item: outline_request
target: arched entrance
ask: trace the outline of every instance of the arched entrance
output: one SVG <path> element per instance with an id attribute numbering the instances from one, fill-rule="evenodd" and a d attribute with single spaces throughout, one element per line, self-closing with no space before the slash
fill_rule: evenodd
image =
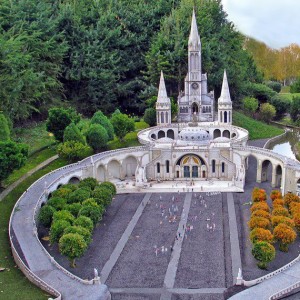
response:
<path id="1" fill-rule="evenodd" d="M 174 139 L 174 131 L 171 129 L 170 128 L 167 132 L 167 137 L 173 139 Z"/>
<path id="2" fill-rule="evenodd" d="M 275 183 L 275 187 L 281 187 L 282 173 L 282 168 L 279 164 L 276 168 Z"/>
<path id="3" fill-rule="evenodd" d="M 251 155 L 249 155 L 249 156 L 245 158 L 245 167 L 246 171 L 245 178 L 245 183 L 252 186 L 252 185 L 254 186 L 257 180 L 257 159 L 255 156 Z M 252 167 L 249 167 L 250 166 Z"/>
<path id="4" fill-rule="evenodd" d="M 215 139 L 216 138 L 221 137 L 221 131 L 219 129 L 215 129 L 213 133 L 213 138 Z"/>
<path id="5" fill-rule="evenodd" d="M 121 179 L 121 166 L 118 160 L 112 160 L 108 163 L 107 167 L 108 173 L 108 177 L 110 178 L 114 178 Z"/>
<path id="6" fill-rule="evenodd" d="M 204 161 L 200 156 L 193 154 L 187 154 L 182 157 L 177 161 L 176 166 L 176 177 L 179 178 L 206 178 L 207 170 L 207 169 L 206 165 Z"/>
<path id="7" fill-rule="evenodd" d="M 135 176 L 135 172 L 137 167 L 137 160 L 136 158 L 132 156 L 127 156 L 123 161 L 123 168 L 125 176 L 126 177 L 131 177 Z"/>
<path id="8" fill-rule="evenodd" d="M 197 103 L 194 102 L 192 105 L 192 113 L 198 113 L 199 112 L 199 108 Z"/>
<path id="9" fill-rule="evenodd" d="M 152 139 L 156 140 L 156 136 L 157 135 L 153 134 L 151 136 Z"/>
<path id="10" fill-rule="evenodd" d="M 229 130 L 224 130 L 223 133 L 223 137 L 229 138 L 230 140 L 230 134 Z"/>
<path id="11" fill-rule="evenodd" d="M 78 177 L 74 176 L 70 178 L 68 182 L 70 184 L 79 184 L 80 180 Z"/>
<path id="12" fill-rule="evenodd" d="M 105 181 L 105 167 L 102 165 L 100 165 L 97 170 L 97 174 L 98 180 L 102 182 Z"/>
<path id="13" fill-rule="evenodd" d="M 161 130 L 158 132 L 158 139 L 165 137 L 165 132 Z"/>
<path id="14" fill-rule="evenodd" d="M 225 111 L 224 114 L 224 123 L 228 123 L 227 111 Z"/>
<path id="15" fill-rule="evenodd" d="M 270 181 L 271 181 L 272 169 L 272 164 L 269 160 L 265 160 L 262 162 L 261 173 L 261 182 Z"/>

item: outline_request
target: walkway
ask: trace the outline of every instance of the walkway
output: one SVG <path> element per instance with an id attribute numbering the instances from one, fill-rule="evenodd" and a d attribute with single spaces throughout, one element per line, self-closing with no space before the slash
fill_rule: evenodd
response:
<path id="1" fill-rule="evenodd" d="M 15 182 L 8 186 L 0 195 L 0 201 L 1 201 L 16 187 L 26 179 L 33 174 L 51 163 L 52 162 L 58 158 L 58 155 L 54 155 L 56 156 L 51 157 L 40 164 L 25 174 Z"/>

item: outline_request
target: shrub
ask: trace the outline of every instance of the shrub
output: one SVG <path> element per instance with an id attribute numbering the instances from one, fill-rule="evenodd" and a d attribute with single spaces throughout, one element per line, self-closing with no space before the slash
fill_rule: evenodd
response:
<path id="1" fill-rule="evenodd" d="M 70 184 L 65 184 L 61 186 L 60 186 L 58 190 L 62 189 L 63 188 L 70 189 L 72 192 L 76 190 L 77 188 L 78 190 L 78 186 L 77 184 L 73 184 L 69 183 Z"/>
<path id="2" fill-rule="evenodd" d="M 270 226 L 270 221 L 268 219 L 261 217 L 252 217 L 248 223 L 250 230 L 253 230 L 255 228 L 263 228 L 268 229 Z"/>
<path id="3" fill-rule="evenodd" d="M 300 77 L 292 84 L 291 84 L 290 88 L 290 92 L 293 93 L 300 93 Z"/>
<path id="4" fill-rule="evenodd" d="M 256 111 L 258 107 L 258 100 L 256 98 L 250 97 L 245 97 L 242 101 L 243 106 L 244 110 L 252 116 L 253 116 Z"/>
<path id="5" fill-rule="evenodd" d="M 264 241 L 270 243 L 272 243 L 274 238 L 270 230 L 265 229 L 261 228 L 254 228 L 250 233 L 250 239 L 252 243 L 255 243 L 259 241 Z"/>
<path id="6" fill-rule="evenodd" d="M 273 216 L 271 220 L 272 226 L 275 227 L 282 223 L 285 224 L 290 227 L 293 228 L 295 227 L 295 224 L 293 220 L 287 217 L 283 216 Z"/>
<path id="7" fill-rule="evenodd" d="M 265 85 L 272 89 L 274 91 L 278 93 L 280 93 L 281 89 L 281 87 L 282 87 L 280 82 L 274 81 L 269 81 L 265 82 Z"/>
<path id="8" fill-rule="evenodd" d="M 69 195 L 69 194 L 73 191 L 69 188 L 62 187 L 60 188 L 59 189 L 52 192 L 52 196 L 53 198 L 56 197 L 67 199 Z"/>
<path id="9" fill-rule="evenodd" d="M 79 216 L 76 220 L 75 218 L 74 224 L 75 226 L 79 226 L 83 227 L 87 229 L 88 229 L 91 233 L 94 227 L 93 222 L 89 217 L 83 216 Z"/>
<path id="10" fill-rule="evenodd" d="M 92 220 L 94 225 L 101 220 L 102 214 L 101 208 L 98 206 L 83 206 L 79 212 L 79 216 L 84 216 L 88 217 Z"/>
<path id="11" fill-rule="evenodd" d="M 271 200 L 274 201 L 276 199 L 282 199 L 282 195 L 280 191 L 278 190 L 273 190 L 270 195 Z"/>
<path id="12" fill-rule="evenodd" d="M 259 202 L 266 201 L 267 197 L 267 195 L 264 189 L 260 189 L 256 187 L 256 188 L 253 189 L 252 194 L 252 200 L 255 202 Z"/>
<path id="13" fill-rule="evenodd" d="M 104 183 L 103 181 L 100 185 L 101 188 L 105 187 L 111 190 L 112 194 L 112 196 L 116 195 L 117 191 L 116 187 L 113 183 L 106 181 Z"/>
<path id="14" fill-rule="evenodd" d="M 76 218 L 77 218 L 79 211 L 81 208 L 83 206 L 79 203 L 71 203 L 73 204 L 68 204 L 63 208 L 66 210 L 70 212 L 71 212 L 72 215 Z"/>
<path id="15" fill-rule="evenodd" d="M 258 266 L 260 268 L 265 269 L 267 268 L 267 264 L 272 261 L 275 257 L 275 249 L 270 243 L 262 241 L 263 242 L 258 242 L 254 244 L 252 251 L 252 255 L 255 256 L 253 257 L 259 261 Z"/>
<path id="16" fill-rule="evenodd" d="M 263 103 L 265 104 L 261 104 L 260 108 L 260 112 L 259 115 L 261 119 L 262 120 L 267 123 L 268 123 L 275 117 L 276 113 L 276 109 L 272 104 L 268 103 Z"/>
<path id="17" fill-rule="evenodd" d="M 73 141 L 68 141 L 64 143 L 59 145 L 57 149 L 57 152 L 59 156 L 65 159 L 69 162 L 73 162 L 84 159 L 85 158 L 93 154 L 93 152 L 91 148 L 87 145 L 85 145 L 79 142 Z"/>
<path id="18" fill-rule="evenodd" d="M 72 215 L 70 211 L 64 210 L 60 210 L 62 211 L 58 211 L 54 212 L 53 217 L 53 222 L 60 220 L 65 220 L 69 222 L 71 225 L 75 219 L 73 215 Z"/>
<path id="19" fill-rule="evenodd" d="M 4 112 L 0 111 L 0 141 L 5 142 L 10 140 L 10 133 L 9 124 L 7 119 L 3 113 Z"/>
<path id="20" fill-rule="evenodd" d="M 99 207 L 99 206 L 95 200 L 96 199 L 91 198 L 87 198 L 89 199 L 84 200 L 82 204 L 82 206 L 92 206 Z"/>
<path id="21" fill-rule="evenodd" d="M 93 116 L 91 120 L 91 124 L 98 124 L 102 126 L 106 129 L 108 136 L 108 140 L 113 140 L 114 138 L 114 129 L 110 121 L 101 111 L 97 111 Z"/>
<path id="22" fill-rule="evenodd" d="M 98 151 L 102 148 L 106 146 L 108 141 L 108 135 L 106 129 L 102 126 L 98 124 L 91 124 L 86 134 L 86 139 L 89 146 L 93 148 L 94 151 Z"/>
<path id="23" fill-rule="evenodd" d="M 285 204 L 289 209 L 290 204 L 293 202 L 300 202 L 300 198 L 296 195 L 292 193 L 287 193 L 284 197 Z"/>
<path id="24" fill-rule="evenodd" d="M 50 240 L 51 244 L 52 244 L 59 241 L 59 240 L 63 234 L 64 230 L 71 225 L 70 222 L 69 222 L 65 220 L 56 220 L 58 221 L 53 221 L 53 222 L 50 229 Z"/>
<path id="25" fill-rule="evenodd" d="M 288 246 L 295 241 L 296 237 L 297 236 L 295 231 L 292 228 L 285 224 L 281 223 L 279 225 L 274 228 L 273 235 L 274 233 L 274 238 L 280 243 L 279 247 L 281 251 L 286 252 L 288 251 Z"/>
<path id="26" fill-rule="evenodd" d="M 293 220 L 296 228 L 299 233 L 300 231 L 300 213 L 295 213 L 293 216 Z"/>
<path id="27" fill-rule="evenodd" d="M 66 202 L 67 200 L 63 198 L 57 197 L 53 197 L 53 196 L 48 200 L 47 204 L 51 206 L 56 210 L 62 210 L 66 204 Z"/>
<path id="28" fill-rule="evenodd" d="M 96 188 L 93 192 L 92 195 L 96 202 L 100 205 L 106 206 L 105 207 L 111 203 L 112 199 L 111 191 L 106 188 L 104 188 L 98 187 L 100 188 Z"/>
<path id="29" fill-rule="evenodd" d="M 78 188 L 78 189 L 71 193 L 68 198 L 67 203 L 71 204 L 72 203 L 82 203 L 85 199 L 89 198 L 91 193 L 90 191 L 85 189 L 86 188 Z"/>
<path id="30" fill-rule="evenodd" d="M 300 203 L 296 202 L 291 202 L 289 208 L 292 215 L 299 213 L 300 213 Z"/>
<path id="31" fill-rule="evenodd" d="M 263 210 L 267 212 L 270 212 L 270 209 L 267 203 L 265 202 L 259 202 L 255 203 L 252 205 L 250 211 L 251 209 L 251 213 L 252 213 L 257 210 Z"/>
<path id="32" fill-rule="evenodd" d="M 286 113 L 290 111 L 291 102 L 287 99 L 278 94 L 271 98 L 270 103 L 271 104 L 276 108 L 276 119 L 281 119 L 284 115 Z"/>
<path id="33" fill-rule="evenodd" d="M 79 185 L 79 188 L 87 187 L 88 188 L 91 190 L 93 190 L 98 186 L 98 182 L 95 178 L 89 177 L 87 178 L 86 178 L 80 181 L 78 187 Z"/>
<path id="34" fill-rule="evenodd" d="M 55 210 L 52 206 L 46 205 L 44 205 L 40 210 L 38 217 L 39 222 L 43 225 L 43 226 L 48 227 L 51 225 L 54 212 L 55 212 Z"/>
<path id="35" fill-rule="evenodd" d="M 273 202 L 273 208 L 274 208 L 278 206 L 279 206 L 283 207 L 285 203 L 283 199 L 275 199 Z"/>
<path id="36" fill-rule="evenodd" d="M 271 220 L 271 217 L 270 213 L 267 212 L 263 210 L 257 210 L 253 212 L 251 217 L 260 217 L 267 218 L 265 219 Z"/>
<path id="37" fill-rule="evenodd" d="M 64 231 L 64 235 L 66 234 L 73 233 L 77 233 L 81 235 L 84 239 L 87 244 L 88 245 L 91 241 L 91 233 L 88 229 L 81 226 L 68 226 Z"/>
<path id="38" fill-rule="evenodd" d="M 145 111 L 144 116 L 144 118 L 143 116 L 145 122 L 150 126 L 155 126 L 156 124 L 156 110 L 153 108 L 147 108 Z"/>
<path id="39" fill-rule="evenodd" d="M 287 209 L 283 207 L 279 206 L 275 206 L 277 207 L 273 209 L 272 214 L 274 216 L 283 216 L 288 217 L 289 215 L 289 213 Z"/>
<path id="40" fill-rule="evenodd" d="M 63 141 L 65 142 L 69 141 L 73 141 L 78 142 L 85 145 L 86 143 L 85 139 L 83 135 L 75 124 L 73 122 L 65 128 L 63 137 Z"/>
<path id="41" fill-rule="evenodd" d="M 63 235 L 59 241 L 59 249 L 62 254 L 68 257 L 68 258 L 71 262 L 71 267 L 75 267 L 75 259 L 82 256 L 86 249 L 87 249 L 87 245 L 83 237 L 77 233 L 71 233 Z"/>
<path id="42" fill-rule="evenodd" d="M 111 122 L 114 128 L 114 131 L 116 135 L 119 139 L 122 142 L 126 134 L 130 132 L 135 130 L 135 126 L 134 121 L 125 114 L 124 114 L 118 113 L 120 114 L 113 114 L 111 120 Z"/>

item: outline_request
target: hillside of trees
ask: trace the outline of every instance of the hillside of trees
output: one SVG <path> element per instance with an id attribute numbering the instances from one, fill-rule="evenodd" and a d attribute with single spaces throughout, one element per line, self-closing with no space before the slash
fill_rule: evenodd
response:
<path id="1" fill-rule="evenodd" d="M 160 70 L 164 70 L 167 80 L 167 86 L 171 96 L 177 97 L 187 70 L 187 42 L 193 5 L 195 7 L 202 44 L 203 71 L 208 73 L 209 88 L 215 90 L 218 98 L 224 68 L 227 72 L 234 100 L 238 101 L 241 97 L 244 82 L 261 82 L 262 78 L 251 57 L 243 48 L 243 36 L 233 28 L 233 24 L 228 21 L 220 1 L 202 0 L 107 0 L 103 1 L 89 0 L 70 1 L 66 0 L 2 0 L 0 8 L 0 109 L 14 123 L 21 122 L 30 118 L 46 118 L 49 108 L 55 106 L 72 106 L 85 115 L 90 116 L 99 109 L 108 114 L 112 113 L 117 106 L 125 113 L 143 114 L 145 100 L 156 94 Z"/>
<path id="2" fill-rule="evenodd" d="M 268 47 L 267 45 L 252 38 L 245 38 L 245 47 L 253 57 L 256 64 L 259 69 L 263 73 L 266 80 L 273 80 L 282 82 L 284 85 L 293 83 L 300 75 L 300 46 L 296 44 L 292 44 L 286 47 L 282 48 L 278 50 Z"/>

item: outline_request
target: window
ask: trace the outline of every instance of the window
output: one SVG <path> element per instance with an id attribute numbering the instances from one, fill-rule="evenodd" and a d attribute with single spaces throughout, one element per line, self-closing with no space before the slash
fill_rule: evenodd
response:
<path id="1" fill-rule="evenodd" d="M 215 170 L 216 164 L 215 160 L 212 160 L 212 173 L 215 173 Z"/>
<path id="2" fill-rule="evenodd" d="M 157 173 L 160 173 L 160 163 L 157 163 Z"/>
<path id="3" fill-rule="evenodd" d="M 226 172 L 225 171 L 225 163 L 223 162 L 221 166 L 222 170 L 222 173 Z"/>
<path id="4" fill-rule="evenodd" d="M 170 165 L 169 160 L 167 160 L 166 163 L 166 173 L 169 173 Z"/>

